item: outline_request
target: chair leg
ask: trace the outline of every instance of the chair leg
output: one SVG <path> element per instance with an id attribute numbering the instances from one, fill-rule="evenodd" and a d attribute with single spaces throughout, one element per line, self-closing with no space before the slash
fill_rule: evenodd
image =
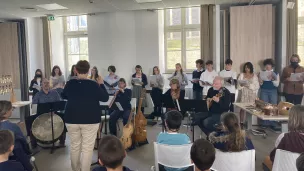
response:
<path id="1" fill-rule="evenodd" d="M 101 121 L 101 126 L 100 133 L 102 133 L 104 124 L 104 121 Z"/>

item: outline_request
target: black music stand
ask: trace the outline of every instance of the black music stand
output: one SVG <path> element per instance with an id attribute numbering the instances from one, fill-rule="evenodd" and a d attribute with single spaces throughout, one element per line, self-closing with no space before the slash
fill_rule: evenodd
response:
<path id="1" fill-rule="evenodd" d="M 37 114 L 39 115 L 45 113 L 49 113 L 51 116 L 51 120 L 52 138 L 52 146 L 50 147 L 43 147 L 41 148 L 47 149 L 51 149 L 50 154 L 54 154 L 53 153 L 56 149 L 63 148 L 63 146 L 55 146 L 54 129 L 53 124 L 54 126 L 53 119 L 53 113 L 59 111 L 63 111 L 65 107 L 65 101 L 57 101 L 59 102 L 43 103 L 39 103 L 37 106 Z M 61 137 L 62 135 L 58 136 Z M 38 140 L 37 140 L 38 142 L 40 141 Z"/>
<path id="2" fill-rule="evenodd" d="M 174 100 L 170 97 L 172 96 L 168 97 L 167 97 L 163 95 L 162 102 L 161 118 L 162 120 L 162 132 L 164 132 L 165 128 L 165 113 L 163 112 L 163 108 L 170 109 L 174 109 L 174 107 L 177 111 L 178 109 L 178 108 L 174 102 Z"/>
<path id="3" fill-rule="evenodd" d="M 180 107 L 182 111 L 192 111 L 193 113 L 204 112 L 208 112 L 207 104 L 206 100 L 187 99 L 182 100 L 178 101 L 180 102 Z M 194 143 L 194 126 L 195 125 L 191 124 L 192 130 L 192 139 Z"/>

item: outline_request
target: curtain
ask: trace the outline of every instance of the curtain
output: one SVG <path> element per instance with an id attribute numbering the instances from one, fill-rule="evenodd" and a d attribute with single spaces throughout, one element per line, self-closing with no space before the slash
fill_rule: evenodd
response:
<path id="1" fill-rule="evenodd" d="M 48 22 L 47 17 L 42 17 L 43 29 L 43 40 L 44 58 L 44 64 L 45 72 L 44 70 L 45 78 L 49 79 L 51 74 L 51 50 L 50 27 L 49 20 Z"/>
<path id="2" fill-rule="evenodd" d="M 287 47 L 286 51 L 287 53 L 286 60 L 286 65 L 289 65 L 289 59 L 292 54 L 297 54 L 297 50 L 298 32 L 298 0 L 293 0 L 288 2 L 294 2 L 295 4 L 293 9 L 287 9 L 287 41 L 286 43 Z"/>
<path id="3" fill-rule="evenodd" d="M 208 60 L 213 60 L 213 19 L 213 8 L 216 6 L 214 5 L 202 5 L 201 8 L 201 60 L 202 58 L 205 62 Z"/>

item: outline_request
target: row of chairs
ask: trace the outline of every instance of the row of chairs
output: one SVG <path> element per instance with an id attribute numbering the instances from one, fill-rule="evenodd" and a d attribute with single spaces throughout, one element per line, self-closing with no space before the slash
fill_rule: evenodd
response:
<path id="1" fill-rule="evenodd" d="M 167 167 L 180 168 L 192 167 L 194 171 L 195 171 L 195 168 L 191 161 L 190 156 L 190 152 L 192 144 L 180 145 L 173 145 L 175 146 L 169 145 L 159 144 L 155 142 L 154 144 L 155 162 L 155 166 L 151 166 L 151 171 L 160 171 L 159 164 Z M 255 171 L 255 150 L 250 150 L 239 152 L 223 152 L 219 150 L 216 150 L 216 158 L 214 163 L 212 167 L 214 170 L 221 171 L 233 171 L 237 170 L 248 171 Z M 273 171 L 297 171 L 296 164 L 296 160 L 300 154 L 286 151 L 278 149 L 276 152 L 276 155 L 272 170 Z"/>

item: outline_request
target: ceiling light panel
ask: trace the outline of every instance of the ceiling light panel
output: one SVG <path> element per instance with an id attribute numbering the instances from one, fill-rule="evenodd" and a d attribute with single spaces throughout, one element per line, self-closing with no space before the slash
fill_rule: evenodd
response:
<path id="1" fill-rule="evenodd" d="M 160 2 L 163 0 L 136 0 L 137 3 L 151 3 L 156 2 Z"/>
<path id="2" fill-rule="evenodd" d="M 69 8 L 60 5 L 56 3 L 52 3 L 54 4 L 47 4 L 35 5 L 37 6 L 44 9 L 49 10 L 62 10 L 67 9 Z"/>

